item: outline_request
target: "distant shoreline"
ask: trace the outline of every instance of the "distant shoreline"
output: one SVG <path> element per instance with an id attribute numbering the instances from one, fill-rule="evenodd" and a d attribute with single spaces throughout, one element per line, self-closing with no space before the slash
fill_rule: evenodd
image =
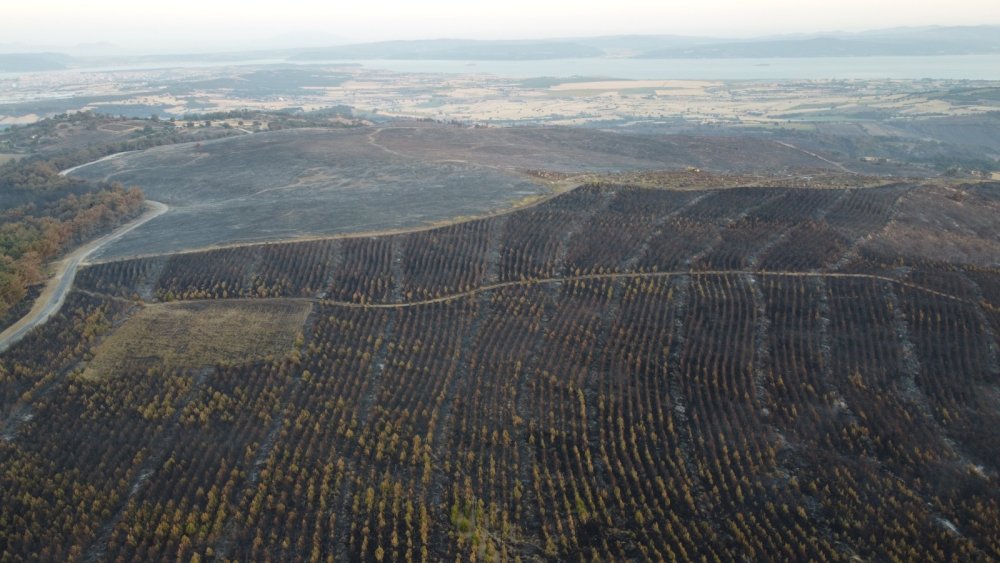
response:
<path id="1" fill-rule="evenodd" d="M 407 73 L 488 74 L 520 78 L 543 77 L 602 76 L 618 79 L 649 80 L 771 80 L 885 79 L 916 80 L 924 79 L 1000 81 L 1000 54 L 975 55 L 901 56 L 751 58 L 616 59 L 612 58 L 559 59 L 522 61 L 471 60 L 381 60 L 315 61 L 313 65 L 360 64 L 365 68 Z"/>
<path id="2" fill-rule="evenodd" d="M 0 72 L 0 79 L 14 79 L 27 74 L 89 72 L 117 72 L 179 68 L 213 68 L 245 66 L 293 65 L 302 67 L 321 66 L 350 66 L 404 73 L 460 74 L 486 74 L 520 78 L 545 77 L 600 76 L 619 79 L 734 80 L 823 80 L 827 79 L 870 80 L 884 79 L 915 80 L 927 79 L 1000 81 L 1000 54 L 974 54 L 966 55 L 801 57 L 723 58 L 676 58 L 670 59 L 593 57 L 589 58 L 528 60 L 493 60 L 369 59 L 302 61 L 278 58 L 216 61 L 162 60 L 113 66 L 101 66 L 18 72 Z"/>

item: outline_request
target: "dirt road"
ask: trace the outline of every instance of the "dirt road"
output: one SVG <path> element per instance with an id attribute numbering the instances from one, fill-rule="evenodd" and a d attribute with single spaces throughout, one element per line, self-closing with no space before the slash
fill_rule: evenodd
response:
<path id="1" fill-rule="evenodd" d="M 110 233 L 91 242 L 77 249 L 55 265 L 55 271 L 29 313 L 0 334 L 0 353 L 5 351 L 34 328 L 46 322 L 62 305 L 73 283 L 78 267 L 90 255 L 105 245 L 117 239 L 136 228 L 167 212 L 168 206 L 163 203 L 147 200 L 147 211 L 141 216 Z"/>
<path id="2" fill-rule="evenodd" d="M 806 271 L 729 270 L 681 270 L 658 272 L 625 272 L 539 278 L 501 282 L 481 286 L 461 292 L 434 298 L 416 301 L 381 303 L 361 303 L 309 298 L 302 299 L 326 305 L 362 309 L 392 309 L 423 306 L 460 300 L 482 293 L 510 287 L 555 284 L 576 281 L 589 281 L 612 280 L 710 276 L 799 277 L 804 278 L 863 279 L 880 281 L 890 283 L 955 301 L 977 305 L 981 303 L 902 280 L 878 274 L 840 272 Z"/>
<path id="3" fill-rule="evenodd" d="M 109 160 L 115 159 L 124 155 L 139 152 L 141 151 L 122 151 L 124 152 L 115 153 L 95 160 L 60 171 L 60 175 L 66 176 L 79 169 L 90 165 Z"/>

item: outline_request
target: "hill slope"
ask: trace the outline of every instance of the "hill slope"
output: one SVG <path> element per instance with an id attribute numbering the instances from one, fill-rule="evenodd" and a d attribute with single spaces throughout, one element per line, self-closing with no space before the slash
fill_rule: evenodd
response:
<path id="1" fill-rule="evenodd" d="M 996 208 L 997 184 L 950 187 L 904 185 L 840 190 L 757 188 L 683 191 L 592 185 L 508 215 L 410 234 L 244 247 L 100 264 L 80 274 L 80 290 L 59 319 L 1 357 L 0 531 L 14 557 L 145 560 L 165 557 L 276 560 L 340 557 L 363 560 L 524 559 L 829 559 L 988 560 L 1000 557 L 1000 434 L 998 339 L 1000 328 L 1000 277 L 994 251 L 947 263 L 893 254 L 891 226 L 907 225 L 909 236 L 942 227 L 913 212 L 915 202 L 954 197 L 969 207 Z M 228 299 L 238 324 L 238 306 L 276 297 L 313 304 L 291 353 L 245 363 L 198 354 L 166 366 L 144 358 L 80 378 L 100 344 L 149 300 Z M 946 231 L 956 245 L 969 242 L 960 231 Z"/>
<path id="2" fill-rule="evenodd" d="M 549 191 L 523 173 L 528 170 L 596 171 L 698 167 L 710 169 L 747 170 L 831 167 L 827 162 L 770 141 L 708 137 L 630 135 L 568 128 L 469 129 L 406 121 L 393 126 L 340 129 L 294 129 L 154 148 L 75 169 L 73 176 L 141 185 L 150 199 L 168 204 L 172 211 L 103 250 L 103 257 L 122 257 L 145 253 L 161 253 L 238 242 L 255 242 L 415 227 L 460 216 L 479 215 Z"/>

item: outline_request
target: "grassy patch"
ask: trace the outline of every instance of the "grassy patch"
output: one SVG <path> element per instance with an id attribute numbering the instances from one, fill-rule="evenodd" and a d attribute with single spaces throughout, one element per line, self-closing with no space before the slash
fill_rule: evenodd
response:
<path id="1" fill-rule="evenodd" d="M 243 363 L 292 352 L 297 337 L 312 305 L 307 302 L 284 300 L 263 301 L 189 302 L 150 305 L 135 315 L 99 346 L 94 357 L 82 374 L 85 379 L 97 380 L 128 371 L 141 371 L 156 364 L 172 368 L 194 368 L 223 363 Z"/>

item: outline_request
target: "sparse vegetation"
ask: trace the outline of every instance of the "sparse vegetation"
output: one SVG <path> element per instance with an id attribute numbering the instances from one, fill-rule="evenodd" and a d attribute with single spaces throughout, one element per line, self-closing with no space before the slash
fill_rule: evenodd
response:
<path id="1" fill-rule="evenodd" d="M 923 188 L 908 184 L 866 189 L 783 189 L 665 190 L 607 184 L 586 186 L 516 213 L 411 234 L 246 247 L 100 264 L 81 272 L 78 291 L 57 319 L 29 339 L 0 356 L 0 536 L 10 559 L 325 560 L 331 558 L 384 561 L 583 559 L 993 560 L 1000 557 L 997 410 L 1000 273 L 989 264 L 917 261 L 867 246 Z M 197 353 L 199 366 L 155 360 L 141 366 L 108 362 L 102 380 L 71 377 L 71 371 L 100 365 L 105 348 L 125 344 L 160 311 L 184 310 L 212 343 L 241 339 L 193 313 L 197 306 L 244 308 L 248 303 L 285 305 L 288 295 L 314 304 L 291 354 L 240 359 Z M 183 302 L 142 306 L 121 298 Z"/>
<path id="2" fill-rule="evenodd" d="M 253 362 L 292 353 L 296 335 L 300 333 L 310 308 L 309 302 L 270 300 L 250 302 L 240 301 L 151 304 L 137 313 L 98 346 L 82 375 L 83 379 L 100 379 L 115 374 L 121 375 L 158 367 L 173 369 L 194 369 L 223 364 Z"/>

